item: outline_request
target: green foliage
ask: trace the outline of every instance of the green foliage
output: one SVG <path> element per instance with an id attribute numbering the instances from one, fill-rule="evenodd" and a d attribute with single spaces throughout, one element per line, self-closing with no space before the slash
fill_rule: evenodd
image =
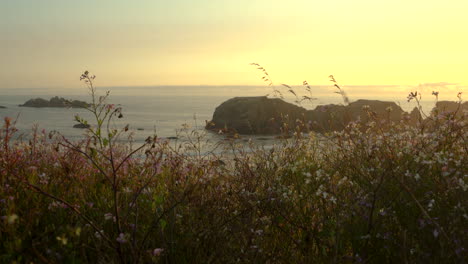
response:
<path id="1" fill-rule="evenodd" d="M 306 134 L 296 130 L 295 136 L 281 140 L 269 149 L 251 145 L 247 148 L 239 147 L 233 139 L 230 154 L 222 157 L 198 154 L 194 156 L 170 147 L 167 141 L 154 137 L 135 149 L 117 140 L 128 131 L 128 127 L 119 130 L 111 127 L 112 119 L 122 117 L 121 109 L 104 102 L 107 96 L 97 99 L 93 85 L 94 77 L 86 73 L 82 75 L 91 92 L 94 102 L 89 109 L 95 118 L 84 140 L 73 143 L 59 134 L 48 135 L 35 129 L 29 142 L 13 141 L 14 122 L 7 118 L 0 133 L 0 262 L 90 263 L 359 263 L 464 263 L 467 257 L 468 217 L 466 202 L 468 187 L 468 151 L 466 114 L 457 119 L 442 115 L 434 116 L 431 125 L 421 123 L 415 127 L 403 122 L 392 123 L 384 118 L 374 117 L 366 123 L 358 122 L 349 124 L 344 131 L 326 135 Z M 190 147 L 199 148 L 199 141 L 195 140 Z M 88 124 L 86 120 L 76 117 L 77 122 Z"/>

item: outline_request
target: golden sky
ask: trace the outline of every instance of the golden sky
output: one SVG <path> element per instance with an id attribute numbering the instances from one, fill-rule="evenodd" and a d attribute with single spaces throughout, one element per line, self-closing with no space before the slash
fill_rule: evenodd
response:
<path id="1" fill-rule="evenodd" d="M 89 70 L 98 76 L 100 86 L 190 85 L 262 85 L 261 74 L 248 64 L 252 62 L 263 64 L 276 83 L 300 84 L 304 79 L 313 84 L 328 84 L 328 75 L 332 74 L 344 85 L 413 85 L 446 82 L 463 89 L 468 82 L 468 0 L 270 0 L 86 0 L 78 1 L 56 0 L 2 0 L 0 4 L 0 88 L 67 87 L 82 87 L 78 80 L 82 71 Z"/>

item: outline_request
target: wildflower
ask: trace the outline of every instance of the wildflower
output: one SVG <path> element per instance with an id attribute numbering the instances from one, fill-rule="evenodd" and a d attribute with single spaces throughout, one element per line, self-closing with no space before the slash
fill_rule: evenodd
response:
<path id="1" fill-rule="evenodd" d="M 77 227 L 75 230 L 75 234 L 76 236 L 80 236 L 81 232 L 81 227 Z"/>
<path id="2" fill-rule="evenodd" d="M 127 242 L 127 239 L 125 234 L 124 233 L 120 233 L 118 237 L 117 236 L 116 241 L 122 244 Z"/>
<path id="3" fill-rule="evenodd" d="M 96 231 L 95 234 L 94 234 L 97 239 L 101 239 L 102 238 L 101 234 L 105 231 L 101 230 L 99 231 L 101 232 Z"/>
<path id="4" fill-rule="evenodd" d="M 428 204 L 428 210 L 431 211 L 435 202 L 435 200 L 433 199 L 431 199 Z"/>
<path id="5" fill-rule="evenodd" d="M 318 180 L 322 177 L 323 173 L 324 172 L 320 169 L 316 171 L 316 179 Z"/>
<path id="6" fill-rule="evenodd" d="M 57 236 L 56 239 L 62 243 L 62 245 L 67 245 L 68 241 L 68 239 L 64 236 L 66 235 L 62 235 L 62 237 Z"/>
<path id="7" fill-rule="evenodd" d="M 329 194 L 325 191 L 323 191 L 322 193 L 321 191 L 321 195 L 325 200 L 327 198 Z"/>
<path id="8" fill-rule="evenodd" d="M 163 248 L 157 248 L 153 250 L 152 253 L 153 256 L 160 256 L 161 254 L 164 250 Z"/>
<path id="9" fill-rule="evenodd" d="M 113 215 L 111 213 L 107 213 L 104 215 L 105 219 L 105 220 L 109 220 L 113 218 Z"/>
<path id="10" fill-rule="evenodd" d="M 107 104 L 106 107 L 107 111 L 110 111 L 115 108 L 115 105 L 113 104 Z"/>
<path id="11" fill-rule="evenodd" d="M 458 182 L 459 186 L 464 190 L 462 191 L 466 191 L 468 189 L 468 185 L 466 184 L 465 183 L 463 179 L 461 178 L 459 178 Z"/>
<path id="12" fill-rule="evenodd" d="M 17 219 L 18 221 L 19 216 L 18 218 L 18 215 L 14 214 L 10 215 L 7 217 L 7 219 L 8 224 L 14 224 Z"/>
<path id="13" fill-rule="evenodd" d="M 42 173 L 38 175 L 39 177 L 39 182 L 42 184 L 48 184 L 49 178 L 45 173 Z"/>

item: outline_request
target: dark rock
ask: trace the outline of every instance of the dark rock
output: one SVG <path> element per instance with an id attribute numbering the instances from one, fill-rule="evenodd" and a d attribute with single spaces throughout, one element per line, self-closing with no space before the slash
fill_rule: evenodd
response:
<path id="1" fill-rule="evenodd" d="M 75 128 L 79 128 L 81 129 L 90 128 L 90 125 L 89 124 L 85 124 L 79 123 L 80 124 L 76 124 L 72 127 Z"/>
<path id="2" fill-rule="evenodd" d="M 0 106 L 0 109 L 6 109 L 6 107 L 2 106 Z"/>
<path id="3" fill-rule="evenodd" d="M 343 105 L 339 105 L 331 104 L 329 105 L 322 105 L 318 106 L 313 110 L 309 110 L 307 113 L 307 121 L 309 119 L 310 129 L 322 132 L 332 130 L 342 130 L 349 121 L 346 115 L 346 107 Z"/>
<path id="4" fill-rule="evenodd" d="M 143 131 L 145 129 L 141 128 L 137 128 L 138 131 Z"/>
<path id="5" fill-rule="evenodd" d="M 468 110 L 468 102 L 460 103 L 461 102 L 447 101 L 441 101 L 436 103 L 435 107 L 432 109 L 431 114 L 432 116 L 439 115 L 452 115 L 456 118 L 460 118 L 464 116 L 465 112 L 467 112 Z"/>
<path id="6" fill-rule="evenodd" d="M 341 105 L 333 105 L 335 104 L 318 106 L 313 110 L 307 111 L 307 119 L 311 121 L 311 130 L 322 132 L 329 131 L 343 130 L 349 122 L 360 120 L 364 122 L 367 122 L 374 119 L 381 120 L 383 119 L 395 122 L 399 122 L 403 117 L 407 113 L 402 110 L 400 106 L 393 102 L 380 101 L 376 100 L 361 100 L 349 103 L 347 106 Z"/>
<path id="7" fill-rule="evenodd" d="M 46 107 L 56 107 L 63 108 L 67 107 L 76 108 L 85 108 L 90 106 L 91 105 L 83 101 L 73 100 L 69 100 L 59 97 L 55 96 L 48 101 L 42 98 L 39 98 L 31 99 L 26 102 L 22 105 L 18 105 L 21 107 L 35 107 L 39 108 Z"/>
<path id="8" fill-rule="evenodd" d="M 280 133 L 284 123 L 291 127 L 295 127 L 296 119 L 302 119 L 307 110 L 277 98 L 271 99 L 264 96 L 260 97 L 237 97 L 227 100 L 215 109 L 212 121 L 207 122 L 206 128 L 217 132 L 238 134 L 276 134 Z"/>
<path id="9" fill-rule="evenodd" d="M 414 107 L 410 114 L 408 116 L 408 120 L 410 123 L 411 124 L 416 125 L 414 124 L 420 123 L 423 119 L 420 110 L 416 107 Z"/>
<path id="10" fill-rule="evenodd" d="M 372 120 L 385 120 L 398 122 L 405 117 L 410 119 L 413 123 L 420 119 L 420 113 L 416 110 L 409 114 L 402 110 L 396 103 L 374 100 L 360 100 L 344 105 L 333 105 L 335 104 L 317 106 L 314 110 L 307 110 L 303 108 L 276 98 L 272 99 L 265 97 L 236 97 L 225 102 L 216 108 L 212 121 L 207 122 L 206 129 L 222 133 L 237 134 L 280 134 L 284 125 L 292 129 L 296 128 L 297 120 L 306 122 L 311 130 L 321 132 L 343 130 L 349 122 L 360 120 L 364 122 Z M 286 132 L 282 137 L 287 137 Z"/>

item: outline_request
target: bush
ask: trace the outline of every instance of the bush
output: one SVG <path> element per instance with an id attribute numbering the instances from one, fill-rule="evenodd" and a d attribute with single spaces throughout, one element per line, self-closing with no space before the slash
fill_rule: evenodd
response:
<path id="1" fill-rule="evenodd" d="M 106 96 L 97 98 L 93 84 L 94 77 L 85 72 L 82 76 L 92 94 L 93 103 L 89 109 L 95 119 L 95 125 L 88 129 L 85 139 L 74 143 L 57 133 L 48 134 L 35 128 L 29 141 L 13 140 L 16 131 L 13 120 L 6 117 L 0 135 L 0 216 L 0 262 L 90 263 L 235 263 L 391 263 L 398 262 L 421 263 L 465 263 L 466 256 L 468 216 L 466 212 L 468 151 L 466 113 L 459 118 L 452 116 L 433 116 L 430 124 L 422 122 L 416 127 L 373 116 L 369 122 L 353 122 L 343 131 L 322 135 L 298 133 L 267 149 L 251 144 L 247 149 L 237 146 L 233 139 L 230 155 L 220 158 L 213 155 L 191 155 L 169 146 L 168 142 L 155 136 L 136 148 L 121 139 L 128 134 L 128 127 L 117 129 L 112 127 L 112 119 L 123 117 L 121 109 L 106 103 Z M 75 117 L 78 122 L 88 124 L 81 117 Z"/>

